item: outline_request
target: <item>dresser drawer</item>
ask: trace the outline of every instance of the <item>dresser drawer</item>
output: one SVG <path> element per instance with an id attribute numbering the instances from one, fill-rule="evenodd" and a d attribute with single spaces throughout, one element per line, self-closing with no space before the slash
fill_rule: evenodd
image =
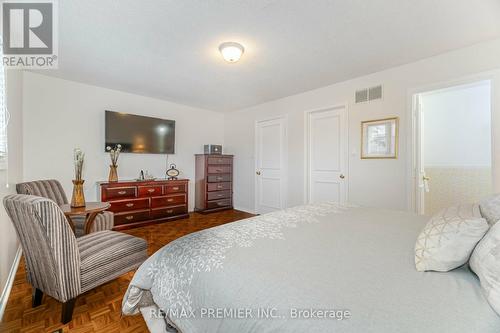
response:
<path id="1" fill-rule="evenodd" d="M 103 198 L 108 201 L 108 200 L 124 198 L 131 198 L 136 197 L 136 187 L 111 187 L 107 188 L 103 188 Z"/>
<path id="2" fill-rule="evenodd" d="M 207 200 L 213 200 L 229 198 L 231 197 L 231 191 L 218 191 L 214 192 L 208 192 L 207 195 Z"/>
<path id="3" fill-rule="evenodd" d="M 143 209 L 148 209 L 149 207 L 149 198 L 142 198 L 140 199 L 134 199 L 124 200 L 114 201 L 110 202 L 111 206 L 109 210 L 113 212 L 117 213 L 125 211 L 129 211 Z"/>
<path id="4" fill-rule="evenodd" d="M 231 178 L 231 174 L 222 174 L 220 175 L 211 175 L 207 176 L 207 180 L 209 183 L 222 182 L 226 182 L 231 181 L 232 177 Z"/>
<path id="5" fill-rule="evenodd" d="M 226 182 L 224 183 L 208 183 L 207 186 L 207 191 L 209 192 L 213 191 L 230 190 L 232 187 L 230 182 Z"/>
<path id="6" fill-rule="evenodd" d="M 155 185 L 151 186 L 138 186 L 138 196 L 142 197 L 149 196 L 155 196 L 162 195 L 163 193 L 163 187 L 160 185 Z"/>
<path id="7" fill-rule="evenodd" d="M 232 158 L 230 157 L 208 157 L 207 160 L 208 164 L 211 165 L 231 165 L 232 163 Z"/>
<path id="8" fill-rule="evenodd" d="M 228 207 L 232 205 L 231 199 L 223 199 L 221 200 L 207 201 L 207 209 L 219 208 L 224 207 Z"/>
<path id="9" fill-rule="evenodd" d="M 188 212 L 187 205 L 180 205 L 182 206 L 177 206 L 165 208 L 166 207 L 160 208 L 156 208 L 151 210 L 151 218 L 155 219 L 164 218 L 170 217 L 182 214 L 186 214 Z"/>
<path id="10" fill-rule="evenodd" d="M 182 204 L 186 204 L 186 194 L 178 194 L 176 195 L 172 195 L 160 197 L 155 197 L 151 198 L 151 208 L 155 208 L 162 207 L 178 205 Z"/>
<path id="11" fill-rule="evenodd" d="M 185 193 L 187 192 L 187 188 L 186 184 L 179 184 L 175 185 L 165 185 L 165 194 L 181 193 Z"/>
<path id="12" fill-rule="evenodd" d="M 232 169 L 232 167 L 230 166 L 224 165 L 221 165 L 217 166 L 208 166 L 207 170 L 208 174 L 222 174 L 231 173 Z"/>
<path id="13" fill-rule="evenodd" d="M 133 211 L 124 213 L 114 214 L 114 224 L 117 225 L 132 223 L 139 222 L 139 221 L 148 220 L 150 217 L 150 211 L 148 210 L 141 210 L 139 211 Z"/>

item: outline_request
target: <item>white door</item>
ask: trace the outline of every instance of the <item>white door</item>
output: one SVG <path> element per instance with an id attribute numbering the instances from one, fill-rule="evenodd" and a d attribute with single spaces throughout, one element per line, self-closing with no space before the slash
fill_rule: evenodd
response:
<path id="1" fill-rule="evenodd" d="M 346 108 L 344 106 L 320 111 L 313 111 L 307 113 L 306 129 L 307 143 L 306 147 L 307 151 L 307 176 L 306 201 L 310 203 L 329 201 L 344 203 L 347 199 L 347 162 L 348 140 Z"/>
<path id="2" fill-rule="evenodd" d="M 283 117 L 270 120 L 256 121 L 256 176 L 256 213 L 261 214 L 286 208 L 286 183 L 287 179 L 286 170 L 286 148 L 287 144 L 286 135 L 286 118 Z"/>

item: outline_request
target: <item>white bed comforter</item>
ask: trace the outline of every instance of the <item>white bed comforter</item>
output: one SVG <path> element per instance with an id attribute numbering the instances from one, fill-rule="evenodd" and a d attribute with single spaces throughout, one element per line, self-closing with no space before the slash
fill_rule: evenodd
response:
<path id="1" fill-rule="evenodd" d="M 424 226 L 425 218 L 403 212 L 339 205 L 332 202 L 293 208 L 228 224 L 191 234 L 171 242 L 148 259 L 135 274 L 123 301 L 123 314 L 137 314 L 140 308 L 153 331 L 177 330 L 183 333 L 206 332 L 385 332 L 461 332 L 500 333 L 500 319 L 490 307 L 481 293 L 477 277 L 466 266 L 448 273 L 417 272 L 414 263 L 414 246 L 417 235 Z M 161 308 L 166 318 L 150 310 Z"/>

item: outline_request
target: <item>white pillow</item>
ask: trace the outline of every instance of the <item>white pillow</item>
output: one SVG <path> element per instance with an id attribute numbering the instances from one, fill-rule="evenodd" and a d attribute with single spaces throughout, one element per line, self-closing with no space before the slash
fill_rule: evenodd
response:
<path id="1" fill-rule="evenodd" d="M 479 203 L 482 216 L 486 219 L 491 227 L 500 220 L 500 194 L 496 194 L 484 199 Z"/>
<path id="2" fill-rule="evenodd" d="M 461 266 L 468 261 L 474 248 L 487 231 L 489 227 L 487 221 L 481 217 L 478 204 L 465 204 L 450 207 L 441 211 L 432 217 L 418 237 L 415 247 L 415 263 L 418 271 L 439 271 L 446 272 Z"/>
<path id="3" fill-rule="evenodd" d="M 475 248 L 469 263 L 470 267 L 477 275 L 481 281 L 481 287 L 488 301 L 493 309 L 500 315 L 500 223 L 496 223 L 488 232 Z"/>

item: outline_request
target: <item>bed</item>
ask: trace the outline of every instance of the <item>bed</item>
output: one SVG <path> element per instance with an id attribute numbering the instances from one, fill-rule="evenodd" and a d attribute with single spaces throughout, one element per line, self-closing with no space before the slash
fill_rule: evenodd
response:
<path id="1" fill-rule="evenodd" d="M 122 310 L 126 316 L 142 313 L 151 332 L 178 332 L 183 333 L 206 332 L 466 332 L 500 333 L 500 317 L 493 311 L 480 291 L 479 279 L 465 266 L 446 273 L 416 271 L 414 260 L 414 242 L 428 219 L 405 212 L 326 203 L 296 207 L 235 222 L 187 235 L 168 244 L 153 255 L 139 268 L 130 284 L 123 301 Z"/>

